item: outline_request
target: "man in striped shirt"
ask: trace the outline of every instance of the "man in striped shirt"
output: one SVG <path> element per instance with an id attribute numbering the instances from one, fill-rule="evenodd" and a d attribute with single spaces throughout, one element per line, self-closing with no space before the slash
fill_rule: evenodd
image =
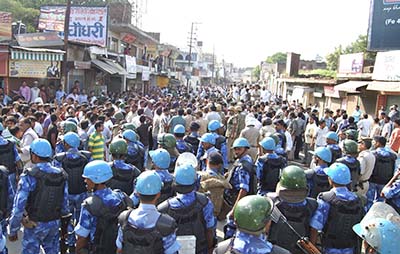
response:
<path id="1" fill-rule="evenodd" d="M 100 121 L 99 121 L 95 123 L 95 129 L 96 131 L 90 135 L 88 145 L 88 149 L 92 154 L 92 158 L 95 160 L 104 160 L 104 155 L 105 141 L 102 132 L 104 128 L 104 123 Z"/>

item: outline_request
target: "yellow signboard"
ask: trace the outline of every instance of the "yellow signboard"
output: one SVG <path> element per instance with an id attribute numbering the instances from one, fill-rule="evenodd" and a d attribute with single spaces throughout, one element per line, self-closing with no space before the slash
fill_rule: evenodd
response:
<path id="1" fill-rule="evenodd" d="M 168 77 L 158 76 L 157 77 L 156 81 L 158 86 L 161 88 L 169 87 L 168 86 L 169 82 L 169 78 Z"/>
<path id="2" fill-rule="evenodd" d="M 9 65 L 9 76 L 12 77 L 38 78 L 49 78 L 60 79 L 60 62 L 56 61 L 44 61 L 22 60 L 10 60 Z"/>

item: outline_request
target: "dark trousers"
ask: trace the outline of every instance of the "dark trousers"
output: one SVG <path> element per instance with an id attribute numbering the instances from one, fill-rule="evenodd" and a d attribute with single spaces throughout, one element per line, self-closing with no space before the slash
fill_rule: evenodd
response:
<path id="1" fill-rule="evenodd" d="M 299 159 L 299 155 L 300 151 L 302 148 L 303 144 L 303 140 L 301 134 L 300 136 L 296 136 L 295 139 L 295 144 L 294 159 Z"/>

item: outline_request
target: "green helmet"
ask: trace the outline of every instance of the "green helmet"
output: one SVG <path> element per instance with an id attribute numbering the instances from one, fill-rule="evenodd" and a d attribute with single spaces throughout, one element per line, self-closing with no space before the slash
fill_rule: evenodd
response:
<path id="1" fill-rule="evenodd" d="M 67 120 L 64 124 L 63 128 L 64 134 L 68 133 L 69 132 L 73 132 L 77 133 L 77 125 L 75 123 L 68 121 Z"/>
<path id="2" fill-rule="evenodd" d="M 283 187 L 287 189 L 305 189 L 307 188 L 307 184 L 306 177 L 304 170 L 297 166 L 287 166 L 287 167 L 283 169 L 281 177 L 279 182 L 281 187 Z"/>
<path id="3" fill-rule="evenodd" d="M 358 140 L 358 131 L 353 129 L 348 129 L 350 130 L 346 130 L 345 133 L 347 137 L 347 139 L 348 139 L 356 141 Z"/>
<path id="4" fill-rule="evenodd" d="M 122 112 L 118 112 L 114 114 L 114 118 L 118 121 L 120 121 L 124 119 L 124 116 Z"/>
<path id="5" fill-rule="evenodd" d="M 358 153 L 358 144 L 354 140 L 346 139 L 343 143 L 343 149 L 346 155 L 347 154 L 354 154 Z"/>
<path id="6" fill-rule="evenodd" d="M 270 216 L 272 212 L 273 208 L 273 202 L 270 198 L 257 195 L 248 195 L 239 200 L 237 204 L 234 209 L 234 216 L 236 224 L 240 230 L 246 233 L 255 234 L 259 234 L 264 230 L 266 223 L 270 220 Z"/>
<path id="7" fill-rule="evenodd" d="M 127 154 L 127 144 L 125 140 L 123 139 L 117 138 L 119 139 L 114 139 L 111 143 L 109 149 L 111 154 L 119 155 L 123 155 Z"/>
<path id="8" fill-rule="evenodd" d="M 136 132 L 136 128 L 134 124 L 130 123 L 126 123 L 124 124 L 123 124 L 121 129 L 124 130 L 128 130 L 128 129 L 132 130 Z"/>
<path id="9" fill-rule="evenodd" d="M 162 148 L 167 149 L 174 148 L 176 145 L 176 139 L 174 135 L 169 133 L 162 133 L 157 136 L 157 140 L 158 144 L 162 146 Z"/>

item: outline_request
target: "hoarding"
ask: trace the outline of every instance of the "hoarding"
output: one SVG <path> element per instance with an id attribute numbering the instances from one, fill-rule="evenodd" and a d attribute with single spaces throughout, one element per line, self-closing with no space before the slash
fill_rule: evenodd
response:
<path id="1" fill-rule="evenodd" d="M 370 0 L 371 2 L 369 23 L 368 40 L 368 50 L 391 50 L 400 49 L 400 0 Z"/>
<path id="2" fill-rule="evenodd" d="M 375 80 L 390 81 L 400 81 L 400 50 L 396 50 L 398 51 L 378 52 L 377 54 L 375 62 L 373 76 L 371 77 Z"/>
<path id="3" fill-rule="evenodd" d="M 60 61 L 44 61 L 22 60 L 9 60 L 9 77 L 16 77 L 21 78 L 19 77 L 32 78 L 47 78 L 60 79 Z"/>
<path id="4" fill-rule="evenodd" d="M 343 55 L 340 56 L 338 72 L 342 74 L 355 74 L 362 73 L 363 67 L 363 53 L 357 53 L 353 54 L 349 54 Z"/>
<path id="5" fill-rule="evenodd" d="M 69 31 L 68 40 L 72 42 L 76 42 L 85 44 L 96 45 L 106 48 L 107 42 L 108 9 L 107 7 L 86 6 L 72 6 L 71 8 L 69 26 Z M 57 31 L 61 32 L 64 30 L 65 6 L 42 6 L 39 21 L 39 29 L 44 30 Z"/>

